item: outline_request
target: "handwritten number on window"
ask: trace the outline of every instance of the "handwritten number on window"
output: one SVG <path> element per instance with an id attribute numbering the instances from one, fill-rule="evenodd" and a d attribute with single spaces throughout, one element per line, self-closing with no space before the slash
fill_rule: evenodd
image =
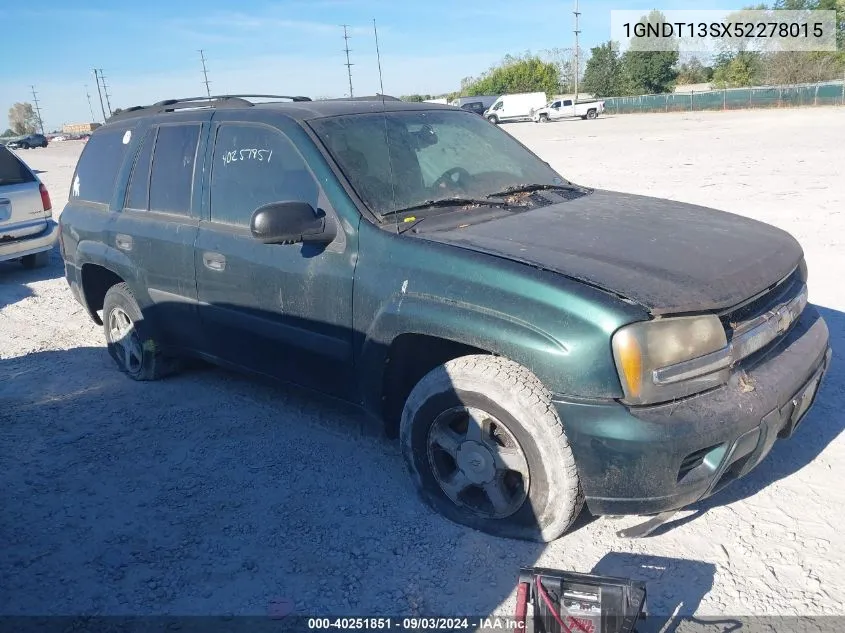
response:
<path id="1" fill-rule="evenodd" d="M 240 149 L 227 151 L 223 152 L 223 161 L 226 166 L 233 162 L 250 161 L 265 162 L 269 163 L 271 161 L 273 150 L 250 148 L 244 148 Z"/>

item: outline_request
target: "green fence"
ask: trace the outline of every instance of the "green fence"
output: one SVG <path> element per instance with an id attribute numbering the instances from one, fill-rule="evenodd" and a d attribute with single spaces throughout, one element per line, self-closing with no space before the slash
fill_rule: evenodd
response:
<path id="1" fill-rule="evenodd" d="M 842 82 L 827 82 L 829 83 L 776 87 L 739 88 L 696 92 L 604 98 L 606 112 L 615 114 L 684 111 L 713 110 L 830 105 L 845 105 L 845 88 Z"/>

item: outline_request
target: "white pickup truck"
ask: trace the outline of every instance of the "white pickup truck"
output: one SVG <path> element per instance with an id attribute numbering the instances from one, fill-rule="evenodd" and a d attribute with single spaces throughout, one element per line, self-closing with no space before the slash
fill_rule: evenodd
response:
<path id="1" fill-rule="evenodd" d="M 604 101 L 599 100 L 579 101 L 574 103 L 572 99 L 555 100 L 546 106 L 535 111 L 532 118 L 534 122 L 538 122 L 545 123 L 565 118 L 579 117 L 583 119 L 594 119 L 604 111 Z"/>

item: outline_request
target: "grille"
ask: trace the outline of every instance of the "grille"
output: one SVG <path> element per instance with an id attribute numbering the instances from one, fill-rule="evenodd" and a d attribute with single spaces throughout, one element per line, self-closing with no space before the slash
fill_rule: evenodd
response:
<path id="1" fill-rule="evenodd" d="M 744 323 L 751 321 L 797 296 L 801 290 L 803 283 L 800 268 L 796 268 L 790 275 L 777 284 L 746 303 L 719 316 L 730 339 L 735 330 L 741 330 Z"/>

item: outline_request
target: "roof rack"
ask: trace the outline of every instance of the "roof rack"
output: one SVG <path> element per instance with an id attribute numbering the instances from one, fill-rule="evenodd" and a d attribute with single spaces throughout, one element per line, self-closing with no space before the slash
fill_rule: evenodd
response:
<path id="1" fill-rule="evenodd" d="M 377 94 L 373 95 L 353 97 L 345 97 L 333 99 L 329 100 L 334 101 L 401 101 L 401 99 L 388 95 Z"/>
<path id="2" fill-rule="evenodd" d="M 255 105 L 250 99 L 260 98 L 265 99 L 286 99 L 295 102 L 307 102 L 312 100 L 308 97 L 301 96 L 248 94 L 238 94 L 234 95 L 218 95 L 184 98 L 163 100 L 147 106 L 136 106 L 128 108 L 108 118 L 106 123 L 141 116 L 184 109 L 210 107 L 215 108 L 238 107 L 250 107 Z"/>

